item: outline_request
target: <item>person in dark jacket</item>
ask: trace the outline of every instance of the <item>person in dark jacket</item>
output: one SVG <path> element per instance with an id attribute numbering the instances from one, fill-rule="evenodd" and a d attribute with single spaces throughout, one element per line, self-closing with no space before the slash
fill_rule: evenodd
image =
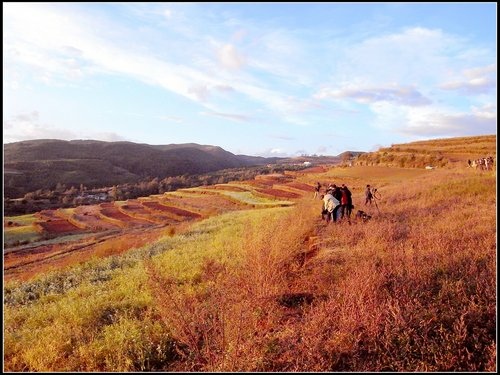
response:
<path id="1" fill-rule="evenodd" d="M 340 188 L 335 184 L 333 184 L 332 187 L 332 194 L 336 200 L 340 203 L 342 198 L 342 193 Z M 340 204 L 335 207 L 335 208 L 332 214 L 333 221 L 338 221 L 341 219 L 342 213 L 341 208 L 341 204 Z"/>
<path id="2" fill-rule="evenodd" d="M 366 185 L 365 196 L 365 205 L 369 204 L 371 205 L 373 197 L 373 195 L 371 191 L 370 184 Z"/>
<path id="3" fill-rule="evenodd" d="M 345 184 L 342 184 L 342 189 L 341 187 L 342 193 L 342 201 L 343 203 L 345 200 L 345 204 L 342 210 L 342 217 L 347 217 L 348 221 L 350 221 L 353 206 L 352 201 L 352 194 L 348 188 Z"/>

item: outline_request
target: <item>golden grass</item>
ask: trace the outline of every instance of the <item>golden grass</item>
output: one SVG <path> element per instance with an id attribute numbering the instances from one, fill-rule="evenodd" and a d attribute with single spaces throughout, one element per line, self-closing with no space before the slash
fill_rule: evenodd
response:
<path id="1" fill-rule="evenodd" d="M 64 275 L 55 274 L 26 283 L 9 283 L 5 287 L 4 370 L 11 371 L 298 371 L 304 372 L 347 371 L 496 371 L 496 171 L 478 174 L 471 170 L 445 169 L 428 171 L 359 166 L 351 168 L 331 168 L 326 173 L 302 175 L 300 180 L 311 185 L 317 181 L 345 183 L 352 188 L 356 209 L 366 210 L 374 217 L 366 223 L 355 220 L 327 225 L 319 218 L 320 202 L 307 195 L 293 207 L 237 211 L 196 222 L 134 251 L 105 260 L 95 260 Z M 363 190 L 367 182 L 380 188 L 381 196 L 377 206 L 364 207 Z"/>

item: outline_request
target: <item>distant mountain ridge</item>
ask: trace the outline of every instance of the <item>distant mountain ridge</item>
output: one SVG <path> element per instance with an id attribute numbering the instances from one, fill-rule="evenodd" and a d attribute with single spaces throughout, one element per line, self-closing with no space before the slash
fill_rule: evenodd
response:
<path id="1" fill-rule="evenodd" d="M 52 189 L 59 183 L 77 187 L 82 184 L 88 187 L 99 187 L 139 181 L 148 177 L 157 177 L 161 179 L 171 176 L 206 173 L 223 169 L 262 165 L 273 163 L 281 159 L 274 157 L 270 158 L 241 155 L 236 155 L 217 146 L 203 145 L 192 143 L 182 144 L 150 145 L 123 141 L 117 142 L 110 142 L 91 140 L 76 140 L 68 141 L 52 139 L 38 139 L 4 144 L 4 196 L 11 198 L 20 197 L 28 192 L 40 189 Z"/>

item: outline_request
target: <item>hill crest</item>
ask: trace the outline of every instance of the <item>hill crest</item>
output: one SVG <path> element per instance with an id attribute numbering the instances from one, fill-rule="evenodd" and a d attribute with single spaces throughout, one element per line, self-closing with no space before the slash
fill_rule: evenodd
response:
<path id="1" fill-rule="evenodd" d="M 20 197 L 28 192 L 40 189 L 53 189 L 58 183 L 75 186 L 100 187 L 138 181 L 150 177 L 162 178 L 187 174 L 201 174 L 229 168 L 234 168 L 263 165 L 275 162 L 281 158 L 267 158 L 233 154 L 217 146 L 201 145 L 195 143 L 158 145 L 140 144 L 126 141 L 110 142 L 90 140 L 76 140 L 68 141 L 53 139 L 40 139 L 4 144 L 4 194 L 11 198 Z"/>

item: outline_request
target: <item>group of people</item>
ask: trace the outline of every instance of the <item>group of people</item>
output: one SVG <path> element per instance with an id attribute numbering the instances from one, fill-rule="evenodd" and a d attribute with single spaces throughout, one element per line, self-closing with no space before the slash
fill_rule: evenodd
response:
<path id="1" fill-rule="evenodd" d="M 325 194 L 320 195 L 321 184 L 318 181 L 315 191 L 315 198 L 319 196 L 322 201 L 322 217 L 327 223 L 332 222 L 337 222 L 345 219 L 350 223 L 351 212 L 354 207 L 352 203 L 352 193 L 344 183 L 340 187 L 334 184 L 329 185 L 326 189 Z"/>
<path id="2" fill-rule="evenodd" d="M 321 194 L 321 185 L 319 181 L 315 187 L 314 199 L 318 198 L 322 200 L 322 212 L 321 210 L 322 217 L 327 223 L 334 222 L 346 221 L 350 224 L 351 213 L 354 208 L 352 198 L 352 194 L 348 187 L 344 184 L 338 186 L 334 184 L 330 184 L 325 190 L 325 194 Z M 371 205 L 375 197 L 376 189 L 372 189 L 370 185 L 368 184 L 365 191 L 365 205 Z"/>
<path id="3" fill-rule="evenodd" d="M 487 156 L 489 157 L 485 157 L 477 159 L 471 161 L 469 158 L 468 162 L 468 167 L 483 170 L 491 170 L 493 166 L 493 157 L 491 156 Z"/>

